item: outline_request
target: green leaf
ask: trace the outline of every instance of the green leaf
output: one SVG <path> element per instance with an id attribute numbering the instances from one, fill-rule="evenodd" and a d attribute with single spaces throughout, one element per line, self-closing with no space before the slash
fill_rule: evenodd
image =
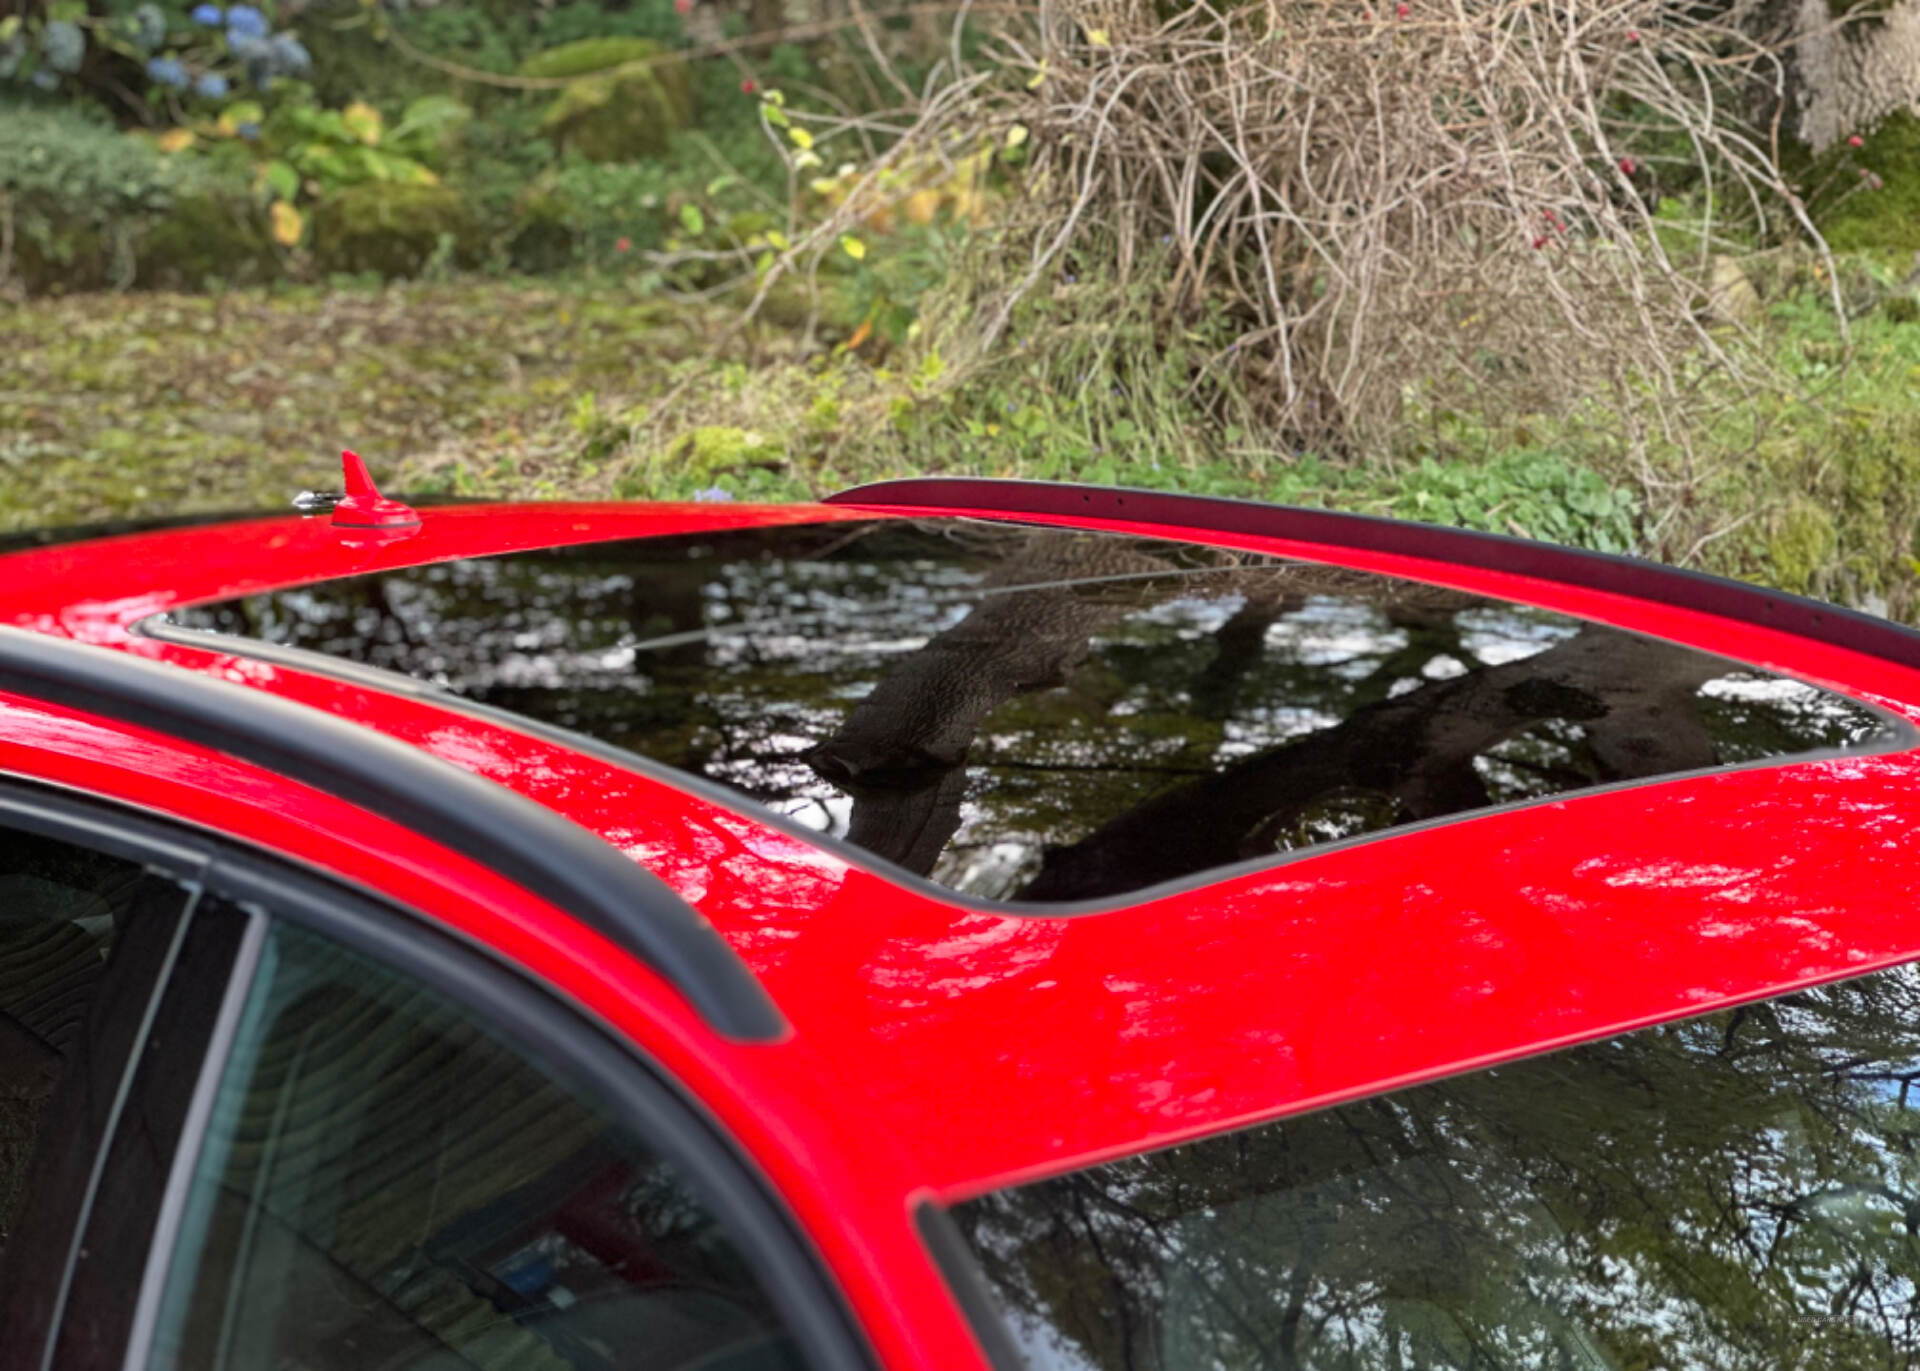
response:
<path id="1" fill-rule="evenodd" d="M 698 236 L 704 233 L 705 229 L 704 215 L 698 206 L 691 203 L 681 205 L 679 213 L 680 223 L 689 235 Z"/>
<path id="2" fill-rule="evenodd" d="M 276 159 L 267 163 L 264 174 L 267 186 L 276 199 L 292 200 L 297 197 L 300 185 L 299 175 L 292 166 L 283 160 Z"/>

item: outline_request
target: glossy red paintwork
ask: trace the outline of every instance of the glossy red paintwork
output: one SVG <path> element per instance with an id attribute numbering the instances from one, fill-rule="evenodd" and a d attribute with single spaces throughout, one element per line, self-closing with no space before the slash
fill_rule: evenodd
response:
<path id="1" fill-rule="evenodd" d="M 0 560 L 0 620 L 162 658 L 353 718 L 523 792 L 597 831 L 660 874 L 710 918 L 761 976 L 796 1030 L 783 1044 L 741 1048 L 712 1036 L 645 972 L 544 906 L 389 826 L 219 758 L 21 704 L 0 707 L 0 768 L 99 790 L 299 852 L 489 941 L 603 1015 L 681 1074 L 793 1199 L 891 1360 L 969 1365 L 952 1308 L 906 1221 L 913 1196 L 957 1199 L 1007 1182 L 1920 956 L 1920 751 L 1804 762 L 1598 792 L 1384 836 L 1102 914 L 1061 918 L 984 911 L 886 878 L 665 781 L 413 699 L 242 658 L 128 636 L 128 625 L 166 608 L 361 571 L 486 552 L 764 522 L 871 516 L 854 508 L 577 505 L 429 510 L 417 537 L 383 547 L 346 547 L 322 520 L 272 520 L 46 549 Z M 1248 537 L 1206 541 L 1388 572 L 1582 615 L 1813 680 L 1920 720 L 1920 672 L 1771 630 L 1626 597 L 1411 558 Z M 1109 530 L 1183 537 L 1167 526 L 1060 520 Z"/>

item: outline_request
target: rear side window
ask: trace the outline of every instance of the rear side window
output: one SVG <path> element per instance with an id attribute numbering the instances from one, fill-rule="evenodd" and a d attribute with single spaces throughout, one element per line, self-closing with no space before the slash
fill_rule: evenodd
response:
<path id="1" fill-rule="evenodd" d="M 160 1314 L 153 1367 L 216 1371 L 298 1367 L 302 1371 L 439 1371 L 500 1366 L 555 1371 L 798 1371 L 803 1359 L 747 1258 L 683 1175 L 645 1141 L 611 1120 L 549 1067 L 496 1038 L 477 1016 L 403 976 L 309 931 L 273 925 L 214 1105 Z"/>
<path id="2" fill-rule="evenodd" d="M 1180 543 L 948 518 L 754 528 L 518 553 L 405 568 L 182 611 L 176 623 L 403 673 L 469 701 L 584 733 L 722 787 L 797 826 L 973 896 L 1035 905 L 1099 900 L 1404 824 L 1608 784 L 1836 749 L 1880 747 L 1905 734 L 1887 715 L 1804 683 L 1558 614 L 1382 575 Z"/>
<path id="3" fill-rule="evenodd" d="M 191 898 L 186 887 L 135 862 L 75 844 L 0 824 L 0 1330 L 0 1368 L 30 1364 L 38 1337 L 49 1329 L 65 1278 L 74 1227 L 82 1220 L 97 1156 L 112 1125 L 121 1082 L 140 1041 L 145 1015 Z"/>
<path id="4" fill-rule="evenodd" d="M 1920 974 L 1913 965 L 1126 1160 L 974 1200 L 952 1211 L 1031 1366 L 1052 1371 L 1455 1368 L 1708 1369 L 1910 1367 L 1920 1350 Z"/>

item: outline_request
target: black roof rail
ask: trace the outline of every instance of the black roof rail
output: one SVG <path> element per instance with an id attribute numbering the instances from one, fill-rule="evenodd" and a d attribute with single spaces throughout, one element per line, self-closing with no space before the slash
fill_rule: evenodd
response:
<path id="1" fill-rule="evenodd" d="M 567 912 L 634 955 L 672 984 L 717 1032 L 747 1042 L 776 1040 L 788 1031 L 785 1020 L 759 981 L 715 929 L 662 881 L 587 830 L 522 795 L 374 731 L 259 691 L 110 650 L 11 628 L 0 628 L 0 688 L 168 734 L 260 766 L 382 816 L 496 872 Z"/>
<path id="2" fill-rule="evenodd" d="M 1011 479 L 930 477 L 887 480 L 840 491 L 823 500 L 829 505 L 949 514 L 979 511 L 1044 518 L 1085 517 L 1170 525 L 1177 529 L 1293 539 L 1352 549 L 1409 555 L 1629 596 L 1775 629 L 1920 669 L 1920 632 L 1888 620 L 1826 602 L 1630 556 L 1577 549 L 1530 539 L 1388 518 L 1219 497 Z"/>

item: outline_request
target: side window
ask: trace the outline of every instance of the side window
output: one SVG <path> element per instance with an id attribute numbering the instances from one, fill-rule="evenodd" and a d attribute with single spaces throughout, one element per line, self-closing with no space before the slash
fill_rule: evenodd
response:
<path id="1" fill-rule="evenodd" d="M 191 893 L 181 883 L 133 861 L 0 823 L 0 1368 L 38 1364 L 39 1347 L 53 1323 L 69 1269 L 69 1257 L 104 1140 L 116 1121 L 128 1062 L 140 1047 L 156 985 L 174 952 Z"/>
<path id="2" fill-rule="evenodd" d="M 708 1207 L 668 1161 L 540 1063 L 502 1042 L 476 1015 L 348 949 L 294 925 L 272 925 L 217 1096 L 186 1205 L 149 1364 L 160 1371 L 234 1371 L 265 1366 L 297 1371 L 423 1371 L 502 1367 L 587 1371 L 796 1368 L 802 1361 L 763 1287 Z"/>

